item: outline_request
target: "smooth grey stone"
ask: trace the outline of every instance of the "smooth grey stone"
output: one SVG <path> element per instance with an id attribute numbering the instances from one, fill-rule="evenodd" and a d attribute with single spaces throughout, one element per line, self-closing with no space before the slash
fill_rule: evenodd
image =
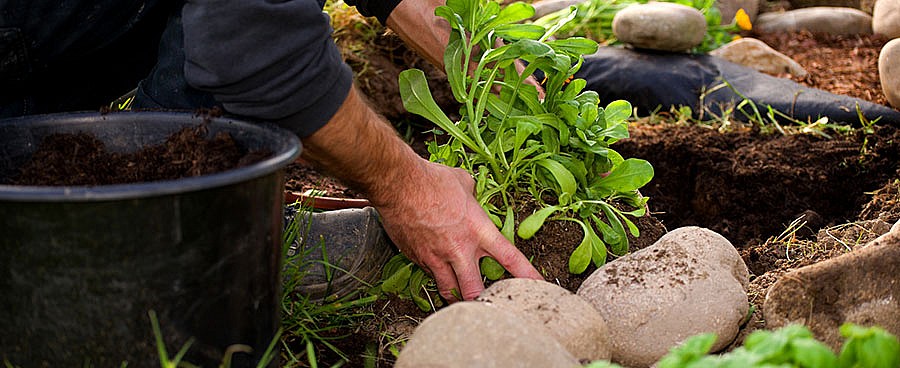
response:
<path id="1" fill-rule="evenodd" d="M 876 0 L 872 15 L 872 27 L 874 33 L 883 35 L 891 39 L 900 38 L 900 0 Z"/>
<path id="2" fill-rule="evenodd" d="M 456 303 L 437 312 L 424 320 L 401 351 L 394 367 L 399 368 L 439 367 L 444 368 L 466 368 L 473 367 L 496 368 L 516 367 L 529 368 L 571 368 L 580 366 L 579 361 L 546 332 L 543 327 L 531 323 L 521 318 L 514 312 L 482 302 L 472 301 Z"/>
<path id="3" fill-rule="evenodd" d="M 872 16 L 858 9 L 841 7 L 811 7 L 781 12 L 773 12 L 760 14 L 754 27 L 761 32 L 795 32 L 803 30 L 838 35 L 849 35 L 872 34 Z"/>
<path id="4" fill-rule="evenodd" d="M 655 363 L 673 347 L 696 334 L 712 332 L 717 334 L 718 338 L 712 349 L 717 351 L 727 346 L 737 335 L 740 323 L 748 313 L 749 305 L 746 291 L 749 284 L 749 271 L 738 253 L 728 240 L 713 231 L 696 227 L 684 227 L 672 231 L 661 238 L 652 246 L 628 255 L 601 267 L 585 280 L 577 294 L 590 302 L 607 322 L 613 353 L 613 361 L 631 367 L 647 367 Z"/>
<path id="5" fill-rule="evenodd" d="M 676 52 L 686 51 L 701 44 L 704 38 L 707 28 L 705 17 L 699 10 L 689 6 L 664 2 L 631 5 L 620 11 L 614 17 L 612 25 L 613 32 L 617 39 L 636 48 Z"/>
<path id="6" fill-rule="evenodd" d="M 610 359 L 611 355 L 608 339 L 608 330 L 606 323 L 595 308 L 584 299 L 558 285 L 541 280 L 515 278 L 498 281 L 483 291 L 477 299 L 517 313 L 523 318 L 545 327 L 551 336 L 578 359 L 592 361 Z"/>

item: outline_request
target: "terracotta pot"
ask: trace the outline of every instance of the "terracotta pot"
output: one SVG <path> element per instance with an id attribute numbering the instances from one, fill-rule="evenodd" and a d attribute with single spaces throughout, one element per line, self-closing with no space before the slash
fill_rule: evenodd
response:
<path id="1" fill-rule="evenodd" d="M 301 193 L 289 191 L 285 191 L 284 198 L 286 204 L 292 204 L 296 202 L 299 202 L 318 210 L 333 210 L 353 208 L 363 208 L 372 205 L 367 199 L 340 198 L 323 196 L 309 196 Z"/>

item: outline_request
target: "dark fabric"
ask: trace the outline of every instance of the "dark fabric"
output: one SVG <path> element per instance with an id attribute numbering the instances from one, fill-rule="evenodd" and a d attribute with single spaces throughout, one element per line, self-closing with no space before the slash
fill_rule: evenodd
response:
<path id="1" fill-rule="evenodd" d="M 161 40 L 158 51 L 158 60 L 147 78 L 140 82 L 132 106 L 135 109 L 195 110 L 199 108 L 206 108 L 221 107 L 212 94 L 198 90 L 190 86 L 187 82 L 184 75 L 184 38 L 181 17 L 178 13 L 170 19 Z"/>
<path id="2" fill-rule="evenodd" d="M 221 105 L 229 113 L 251 120 L 274 121 L 302 136 L 312 134 L 329 120 L 341 105 L 352 84 L 352 74 L 332 40 L 330 20 L 322 11 L 324 0 L 263 1 L 205 0 L 160 3 L 144 1 L 105 0 L 90 2 L 79 0 L 0 0 L 0 76 L 4 77 L 0 91 L 0 117 L 61 111 L 98 109 L 137 86 L 134 108 L 191 109 Z"/>
<path id="3" fill-rule="evenodd" d="M 321 4 L 314 0 L 299 0 L 280 2 L 225 0 L 189 0 L 182 10 L 185 64 L 184 73 L 187 83 L 194 88 L 213 94 L 215 98 L 228 112 L 253 119 L 274 121 L 303 137 L 311 134 L 327 123 L 343 102 L 352 84 L 352 71 L 344 62 L 331 37 L 332 31 L 329 17 L 322 12 Z"/>
<path id="4" fill-rule="evenodd" d="M 704 118 L 711 118 L 710 113 L 721 116 L 724 112 L 740 104 L 744 99 L 741 95 L 756 104 L 761 113 L 765 115 L 769 107 L 800 121 L 814 121 L 826 115 L 831 121 L 858 124 L 857 105 L 868 120 L 882 117 L 881 123 L 900 124 L 900 111 L 859 99 L 807 87 L 787 79 L 774 77 L 714 56 L 665 53 L 610 47 L 601 47 L 596 54 L 586 56 L 583 66 L 575 76 L 587 80 L 587 88 L 598 92 L 602 101 L 627 100 L 637 107 L 640 114 L 647 114 L 660 108 L 666 112 L 670 107 L 690 106 L 696 119 L 704 109 Z M 732 116 L 742 120 L 748 120 L 742 112 L 735 111 Z M 753 113 L 749 105 L 742 108 L 745 113 Z M 726 87 L 722 84 L 723 80 L 728 82 L 733 88 Z"/>
<path id="5" fill-rule="evenodd" d="M 168 3 L 153 1 L 100 0 L 88 2 L 81 0 L 0 0 L 0 117 L 78 110 L 95 110 L 133 89 L 152 67 L 156 58 L 156 49 L 146 45 L 156 45 L 172 6 Z"/>
<path id="6" fill-rule="evenodd" d="M 393 10 L 402 0 L 345 0 L 345 3 L 355 7 L 363 16 L 373 16 L 377 18 L 382 25 L 386 25 L 387 19 Z"/>

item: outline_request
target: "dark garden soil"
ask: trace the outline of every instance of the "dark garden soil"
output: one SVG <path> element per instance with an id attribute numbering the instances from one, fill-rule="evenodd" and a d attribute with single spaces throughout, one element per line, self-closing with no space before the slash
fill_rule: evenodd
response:
<path id="1" fill-rule="evenodd" d="M 661 119 L 643 119 L 631 125 L 631 137 L 613 146 L 624 156 L 649 160 L 656 170 L 655 179 L 640 191 L 649 198 L 651 215 L 637 220 L 642 237 L 632 240 L 632 251 L 650 245 L 668 229 L 691 225 L 706 227 L 722 234 L 734 244 L 752 272 L 750 299 L 756 310 L 741 334 L 765 327 L 762 306 L 766 291 L 784 272 L 846 253 L 887 230 L 886 225 L 900 220 L 900 129 L 894 124 L 877 124 L 869 134 L 859 131 L 846 135 L 830 132 L 832 139 L 810 134 L 761 134 L 758 129 L 733 125 L 727 128 L 679 123 L 663 114 Z M 886 40 L 878 36 L 837 37 L 802 32 L 776 35 L 753 35 L 799 62 L 811 75 L 795 81 L 805 85 L 886 105 L 877 74 L 877 55 Z M 395 36 L 376 37 L 373 47 L 344 55 L 355 68 L 361 89 L 368 95 L 374 106 L 404 133 L 412 127 L 424 132 L 429 125 L 403 111 L 397 90 L 397 73 L 409 67 L 423 68 L 430 75 L 430 85 L 447 113 L 455 110 L 444 78 L 402 45 Z M 579 276 L 567 273 L 568 256 L 581 240 L 581 228 L 570 222 L 551 222 L 529 240 L 518 240 L 516 244 L 548 279 L 574 292 L 592 269 Z M 355 336 L 352 344 L 334 343 L 351 357 L 350 366 L 360 366 L 365 345 L 358 343 L 360 333 L 378 344 L 377 365 L 389 367 L 394 358 L 386 349 L 384 333 L 400 341 L 410 334 L 418 321 L 427 316 L 410 302 L 385 297 L 375 305 L 375 320 L 347 333 Z M 519 208 L 518 220 L 531 213 L 530 208 Z M 419 138 L 417 152 L 426 156 Z M 323 179 L 294 179 L 319 183 Z M 877 219 L 883 222 L 862 222 Z"/>
<path id="2" fill-rule="evenodd" d="M 85 133 L 69 134 L 51 134 L 44 138 L 30 160 L 21 167 L 18 175 L 11 178 L 0 178 L 0 182 L 6 184 L 44 186 L 90 186 L 133 183 L 166 180 L 205 175 L 252 164 L 270 155 L 266 152 L 247 152 L 228 133 L 220 132 L 210 139 L 206 138 L 206 127 L 201 125 L 194 128 L 185 128 L 169 136 L 164 143 L 146 147 L 134 153 L 120 153 L 108 151 L 104 143 L 93 136 Z"/>

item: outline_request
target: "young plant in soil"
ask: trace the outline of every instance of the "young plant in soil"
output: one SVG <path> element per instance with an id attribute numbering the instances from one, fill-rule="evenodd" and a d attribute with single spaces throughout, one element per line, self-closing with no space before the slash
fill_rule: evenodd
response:
<path id="1" fill-rule="evenodd" d="M 592 260 L 598 266 L 606 262 L 607 250 L 620 256 L 628 251 L 627 231 L 638 237 L 639 231 L 628 217 L 645 215 L 646 200 L 636 191 L 652 179 L 654 168 L 645 160 L 623 158 L 608 146 L 628 136 L 627 121 L 633 108 L 627 101 L 615 101 L 602 108 L 596 91 L 583 91 L 586 81 L 570 77 L 581 67 L 582 55 L 597 51 L 597 42 L 579 37 L 549 41 L 550 36 L 575 16 L 574 12 L 548 29 L 537 25 L 515 23 L 535 15 L 533 6 L 523 3 L 514 3 L 504 7 L 490 0 L 448 0 L 446 5 L 438 8 L 435 13 L 449 21 L 452 31 L 444 57 L 445 69 L 454 97 L 461 105 L 459 121 L 453 122 L 440 110 L 432 97 L 423 72 L 414 68 L 400 73 L 400 91 L 406 109 L 430 120 L 451 137 L 445 144 L 431 143 L 428 148 L 433 161 L 463 168 L 472 174 L 476 182 L 476 198 L 505 236 L 513 243 L 516 233 L 526 239 L 534 235 L 548 218 L 577 222 L 584 231 L 584 238 L 570 257 L 569 270 L 573 273 L 582 273 Z M 519 200 L 535 200 L 541 208 L 515 228 L 514 209 Z M 545 99 L 540 99 L 536 88 L 524 81 L 537 70 L 544 74 Z M 494 261 L 486 258 L 481 269 L 491 279 L 502 277 L 503 269 Z M 614 200 L 636 208 L 626 212 L 612 205 Z M 527 65 L 519 70 L 516 60 L 523 60 Z"/>

